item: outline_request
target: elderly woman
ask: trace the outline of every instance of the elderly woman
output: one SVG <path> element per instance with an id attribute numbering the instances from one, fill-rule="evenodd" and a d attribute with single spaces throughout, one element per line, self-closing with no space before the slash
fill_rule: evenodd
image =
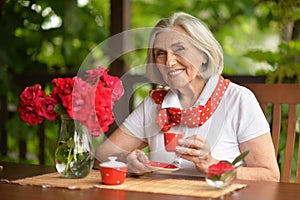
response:
<path id="1" fill-rule="evenodd" d="M 223 68 L 223 53 L 220 45 L 209 30 L 199 19 L 184 13 L 175 13 L 169 18 L 161 20 L 153 30 L 150 36 L 147 63 L 147 73 L 153 81 L 169 88 L 152 91 L 136 109 L 128 116 L 124 122 L 96 151 L 96 157 L 100 162 L 107 160 L 107 156 L 118 156 L 118 159 L 127 162 L 130 172 L 139 175 L 152 172 L 148 164 L 149 160 L 167 163 L 172 163 L 176 154 L 179 158 L 181 170 L 194 175 L 206 172 L 209 166 L 221 160 L 233 161 L 235 157 L 248 150 L 251 152 L 241 163 L 237 170 L 237 178 L 242 179 L 278 181 L 280 176 L 272 142 L 268 123 L 253 93 L 249 90 L 225 79 L 221 75 Z M 176 152 L 169 152 L 165 151 L 163 134 L 167 132 L 183 133 L 183 137 L 176 148 Z M 149 145 L 150 153 L 148 158 L 142 149 Z M 186 119 L 181 113 L 187 113 L 188 118 Z"/>

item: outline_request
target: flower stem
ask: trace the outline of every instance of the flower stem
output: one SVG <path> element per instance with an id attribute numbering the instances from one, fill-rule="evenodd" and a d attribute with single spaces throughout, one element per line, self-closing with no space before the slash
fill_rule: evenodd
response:
<path id="1" fill-rule="evenodd" d="M 69 148 L 68 159 L 67 157 L 67 162 L 65 170 L 65 175 L 68 175 L 68 172 L 69 166 L 71 162 L 73 156 L 72 155 L 73 147 L 71 148 Z"/>

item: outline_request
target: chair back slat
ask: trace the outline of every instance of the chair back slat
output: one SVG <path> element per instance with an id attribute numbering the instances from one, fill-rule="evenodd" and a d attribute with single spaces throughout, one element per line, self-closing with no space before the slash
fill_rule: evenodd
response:
<path id="1" fill-rule="evenodd" d="M 296 176 L 296 182 L 299 183 L 300 183 L 300 162 L 299 164 L 300 160 L 300 148 L 299 146 L 298 151 L 297 163 Z M 299 136 L 298 143 L 299 145 L 300 143 L 300 138 Z"/>
<path id="2" fill-rule="evenodd" d="M 260 103 L 260 106 L 264 114 L 266 115 L 267 111 L 267 103 Z"/>
<path id="3" fill-rule="evenodd" d="M 284 154 L 283 165 L 281 171 L 281 182 L 291 182 L 291 178 L 294 177 L 296 183 L 300 183 L 300 164 L 298 160 L 300 160 L 300 145 L 295 145 L 296 139 L 296 124 L 300 122 L 297 121 L 297 107 L 300 103 L 300 84 L 243 84 L 248 88 L 254 93 L 259 102 L 264 113 L 268 118 L 268 109 L 270 106 L 272 111 L 271 118 L 269 121 L 272 126 L 271 127 L 272 138 L 275 148 L 276 156 L 281 156 L 280 149 L 280 139 L 285 136 L 281 136 L 284 130 L 283 123 L 286 122 L 282 120 L 284 116 L 283 117 L 282 109 L 284 104 L 288 105 L 288 113 L 286 133 L 286 141 L 284 147 Z M 296 174 L 292 176 L 292 170 L 293 162 L 296 163 Z M 298 159 L 297 161 L 294 157 L 294 152 L 298 153 Z M 300 136 L 298 141 L 300 143 Z M 296 146 L 299 149 L 295 149 Z"/>
<path id="4" fill-rule="evenodd" d="M 296 123 L 296 109 L 295 105 L 290 105 L 289 108 L 288 123 L 287 132 L 286 145 L 284 157 L 284 163 L 283 168 L 282 181 L 285 182 L 289 182 L 290 180 L 292 169 L 292 164 L 294 152 L 296 135 L 296 131 L 295 127 Z"/>
<path id="5" fill-rule="evenodd" d="M 275 149 L 276 156 L 278 156 L 279 144 L 280 139 L 281 123 L 281 113 L 282 111 L 281 104 L 276 103 L 275 105 L 274 103 L 273 111 L 272 128 L 272 138 Z"/>

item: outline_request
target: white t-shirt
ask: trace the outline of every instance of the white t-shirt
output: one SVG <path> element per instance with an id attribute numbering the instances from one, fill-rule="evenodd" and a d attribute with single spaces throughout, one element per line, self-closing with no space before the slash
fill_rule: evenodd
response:
<path id="1" fill-rule="evenodd" d="M 270 132 L 269 125 L 253 93 L 248 89 L 231 82 L 228 87 L 217 109 L 209 119 L 202 126 L 194 128 L 190 128 L 184 125 L 177 125 L 172 127 L 168 132 L 182 132 L 185 138 L 197 134 L 207 140 L 210 144 L 212 156 L 216 159 L 221 160 L 227 160 L 231 162 L 240 154 L 239 144 L 247 141 L 266 133 Z M 150 148 L 150 158 L 152 161 L 172 163 L 174 159 L 175 153 L 171 152 L 166 152 L 164 148 L 163 132 L 160 131 L 160 128 L 156 122 L 156 118 L 158 111 L 157 106 L 149 95 L 144 100 L 125 120 L 123 124 L 131 133 L 143 141 L 147 142 Z M 212 94 L 217 84 L 219 77 L 214 75 L 209 80 L 200 96 L 193 107 L 199 105 L 205 105 L 209 98 Z M 162 104 L 162 108 L 174 107 L 181 108 L 180 102 L 177 95 L 170 90 L 165 97 Z M 193 163 L 183 159 L 182 168 L 195 168 Z"/>

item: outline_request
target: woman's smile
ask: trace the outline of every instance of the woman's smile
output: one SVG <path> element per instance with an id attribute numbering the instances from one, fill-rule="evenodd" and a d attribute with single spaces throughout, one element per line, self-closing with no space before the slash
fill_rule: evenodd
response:
<path id="1" fill-rule="evenodd" d="M 172 78 L 176 77 L 184 71 L 184 69 L 179 69 L 175 70 L 172 70 L 168 72 L 168 76 Z"/>

